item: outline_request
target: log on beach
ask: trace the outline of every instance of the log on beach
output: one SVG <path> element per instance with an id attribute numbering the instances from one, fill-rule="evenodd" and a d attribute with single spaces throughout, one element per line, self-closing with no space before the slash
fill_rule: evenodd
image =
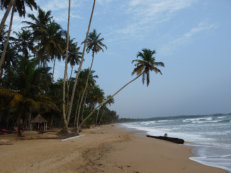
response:
<path id="1" fill-rule="evenodd" d="M 184 144 L 184 140 L 179 138 L 175 138 L 162 136 L 155 136 L 147 135 L 147 137 L 151 137 L 152 138 L 164 140 L 175 143 L 180 144 Z"/>

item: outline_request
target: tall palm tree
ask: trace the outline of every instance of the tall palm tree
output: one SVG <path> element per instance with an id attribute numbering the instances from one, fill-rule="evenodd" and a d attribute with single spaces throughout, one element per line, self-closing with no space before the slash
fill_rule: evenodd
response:
<path id="1" fill-rule="evenodd" d="M 63 90 L 63 116 L 64 124 L 63 131 L 64 133 L 68 133 L 68 122 L 67 120 L 69 116 L 67 118 L 66 109 L 66 81 L 68 66 L 67 67 L 68 63 L 68 59 L 69 43 L 70 38 L 69 35 L 70 19 L 71 2 L 71 0 L 69 0 L 68 13 L 68 17 L 67 30 L 67 34 L 66 38 L 67 38 L 66 44 L 66 48 L 65 63 L 64 75 Z"/>
<path id="2" fill-rule="evenodd" d="M 20 17 L 23 16 L 25 17 L 26 11 L 26 5 L 30 7 L 31 11 L 32 10 L 37 8 L 37 4 L 36 4 L 35 0 L 10 0 L 12 1 L 6 0 L 1 0 L 0 3 L 0 7 L 8 8 L 8 7 L 10 8 L 5 11 L 7 12 L 5 13 L 9 13 L 9 11 L 7 10 L 12 9 L 11 17 L 10 22 L 8 33 L 8 36 L 6 41 L 5 44 L 3 52 L 1 56 L 0 64 L 0 68 L 2 68 L 3 65 L 5 60 L 5 56 L 9 40 L 10 35 L 13 22 L 13 20 L 14 12 L 18 12 L 18 13 Z M 6 21 L 2 21 L 1 26 L 0 24 L 0 28 L 1 30 L 3 26 L 5 22 Z M 5 20 L 6 20 L 7 16 L 4 18 L 3 16 L 3 20 Z M 0 77 L 1 79 L 2 74 L 1 72 Z"/>
<path id="3" fill-rule="evenodd" d="M 153 72 L 162 74 L 161 70 L 157 67 L 164 67 L 164 63 L 162 62 L 156 62 L 156 58 L 153 55 L 155 54 L 155 50 L 145 49 L 143 49 L 142 52 L 138 52 L 137 57 L 137 59 L 133 60 L 132 63 L 135 63 L 135 67 L 132 73 L 132 75 L 136 74 L 136 77 L 127 83 L 123 86 L 110 97 L 105 100 L 100 104 L 92 111 L 90 113 L 81 123 L 78 128 L 79 128 L 78 131 L 88 118 L 92 116 L 95 111 L 101 107 L 122 90 L 131 83 L 137 79 L 142 76 L 142 83 L 144 84 L 145 80 L 148 87 L 149 86 L 150 80 L 150 71 L 155 71 Z"/>
<path id="4" fill-rule="evenodd" d="M 76 74 L 76 76 L 74 84 L 72 91 L 72 95 L 71 97 L 70 104 L 67 114 L 68 112 L 68 117 L 70 117 L 72 110 L 73 101 L 74 101 L 76 87 L 77 85 L 80 72 L 81 72 L 82 66 L 84 59 L 87 42 L 85 41 L 87 40 L 90 29 L 93 16 L 95 7 L 95 4 L 96 0 L 94 0 L 93 3 L 91 14 L 89 22 L 88 27 L 85 38 L 84 42 L 84 46 L 83 47 L 81 60 L 79 65 L 78 70 Z"/>
<path id="5" fill-rule="evenodd" d="M 78 112 L 80 112 L 82 103 L 83 101 L 84 96 L 88 86 L 88 82 L 89 76 L 91 72 L 94 61 L 94 55 L 100 51 L 104 51 L 105 50 L 103 49 L 108 47 L 104 44 L 103 43 L 104 38 L 100 38 L 101 33 L 97 34 L 97 33 L 95 29 L 94 28 L 93 32 L 89 33 L 89 35 L 86 41 L 87 43 L 87 48 L 86 50 L 88 54 L 91 50 L 92 52 L 92 59 L 91 64 L 89 70 L 89 74 L 88 74 L 85 86 L 83 93 L 81 97 L 80 104 L 78 108 L 79 109 Z"/>
<path id="6" fill-rule="evenodd" d="M 67 82 L 67 90 L 68 96 L 67 100 L 69 100 L 69 92 L 71 80 L 74 66 L 78 64 L 79 64 L 81 56 L 80 47 L 78 47 L 77 42 L 74 42 L 74 39 L 71 39 L 69 45 L 68 64 L 70 64 L 71 68 L 70 76 Z M 66 118 L 68 119 L 68 123 L 70 118 L 70 117 Z"/>
<path id="7" fill-rule="evenodd" d="M 81 71 L 79 80 L 80 78 L 79 84 L 83 83 L 82 84 L 82 87 L 80 91 L 81 95 L 80 96 L 78 106 L 77 104 L 78 110 L 76 112 L 77 115 L 76 124 L 78 126 L 80 115 L 82 111 L 81 110 L 85 103 L 83 103 L 82 99 L 83 99 L 82 96 L 84 95 L 83 92 L 86 92 L 86 78 L 88 78 L 88 88 L 87 93 L 88 91 L 88 98 L 86 93 L 85 95 L 85 99 L 86 98 L 88 103 L 90 103 L 93 107 L 93 103 L 96 103 L 97 99 L 98 99 L 99 93 L 103 93 L 103 92 L 97 85 L 96 87 L 96 83 L 95 79 L 99 77 L 93 73 L 96 71 L 90 71 L 90 69 L 86 69 L 82 71 Z M 80 102 L 81 100 L 82 102 Z"/>
<path id="8" fill-rule="evenodd" d="M 8 45 L 10 37 L 11 30 L 12 26 L 14 13 L 15 9 L 15 4 L 12 9 L 11 17 L 10 22 L 9 30 L 8 31 L 7 38 L 5 42 L 3 51 L 1 55 L 0 64 L 0 79 L 2 78 L 3 68 L 3 67 L 5 60 L 6 52 Z"/>

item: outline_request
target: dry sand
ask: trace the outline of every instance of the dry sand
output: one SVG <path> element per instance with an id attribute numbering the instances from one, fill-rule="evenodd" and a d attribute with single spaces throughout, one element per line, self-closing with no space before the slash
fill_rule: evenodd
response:
<path id="1" fill-rule="evenodd" d="M 0 139 L 9 140 L 14 144 L 12 145 L 0 145 L 0 173 L 98 173 L 102 172 L 107 173 L 225 173 L 226 171 L 219 169 L 205 166 L 187 159 L 192 155 L 191 151 L 191 147 L 171 143 L 150 138 L 140 135 L 135 135 L 134 131 L 130 131 L 119 128 L 115 125 L 107 125 L 83 131 L 84 136 L 66 141 L 62 141 L 58 139 L 52 139 L 20 140 L 11 135 L 9 136 L 1 135 Z M 54 137 L 53 133 L 43 134 L 43 137 Z"/>

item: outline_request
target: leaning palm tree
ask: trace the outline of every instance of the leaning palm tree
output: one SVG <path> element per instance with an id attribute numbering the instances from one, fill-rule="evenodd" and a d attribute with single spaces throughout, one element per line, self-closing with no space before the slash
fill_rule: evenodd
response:
<path id="1" fill-rule="evenodd" d="M 1 30 L 5 23 L 5 21 L 7 17 L 10 10 L 11 9 L 12 9 L 10 23 L 8 32 L 8 36 L 4 46 L 4 48 L 3 52 L 1 56 L 0 63 L 0 67 L 1 69 L 3 65 L 5 60 L 5 56 L 8 45 L 9 40 L 12 26 L 13 22 L 13 20 L 14 12 L 18 12 L 18 13 L 20 17 L 23 16 L 25 17 L 26 11 L 26 7 L 25 5 L 29 6 L 32 11 L 33 9 L 33 8 L 37 9 L 37 5 L 35 1 L 33 0 L 10 0 L 12 1 L 6 0 L 1 0 L 0 3 L 0 7 L 3 8 L 7 8 L 6 12 L 7 14 L 7 16 L 4 16 L 0 26 L 0 30 Z M 1 79 L 2 74 L 1 72 L 0 77 Z"/>
<path id="2" fill-rule="evenodd" d="M 91 64 L 89 70 L 89 71 L 86 82 L 85 87 L 82 94 L 78 108 L 79 109 L 78 111 L 80 114 L 81 107 L 86 90 L 87 90 L 89 77 L 91 73 L 92 68 L 94 61 L 94 55 L 99 52 L 105 50 L 103 49 L 108 47 L 104 44 L 103 43 L 104 38 L 100 38 L 101 33 L 97 34 L 97 33 L 95 29 L 94 28 L 93 32 L 89 33 L 89 35 L 86 41 L 87 43 L 87 48 L 86 50 L 88 54 L 91 50 L 92 52 L 92 59 Z"/>
<path id="3" fill-rule="evenodd" d="M 95 7 L 95 4 L 96 0 L 94 0 L 93 3 L 93 5 L 90 18 L 87 31 L 86 33 L 83 49 L 81 59 L 76 76 L 74 84 L 72 91 L 72 95 L 70 100 L 70 104 L 67 114 L 68 112 L 68 116 L 67 117 L 70 117 L 72 110 L 73 103 L 75 95 L 75 91 L 76 89 L 79 76 L 80 72 L 81 72 L 82 66 L 84 59 L 87 42 L 85 41 L 87 40 L 91 25 L 92 20 Z M 64 113 L 63 114 L 64 118 L 66 118 L 66 114 L 65 109 L 64 109 Z M 65 99 L 64 102 L 63 107 L 63 109 L 65 105 Z M 63 98 L 65 98 L 64 96 Z"/>
<path id="4" fill-rule="evenodd" d="M 137 79 L 142 76 L 142 83 L 144 84 L 146 80 L 147 87 L 148 85 L 149 87 L 150 79 L 150 72 L 153 71 L 156 73 L 158 73 L 162 74 L 161 70 L 157 67 L 164 67 L 164 63 L 162 62 L 156 62 L 156 58 L 153 55 L 155 54 L 155 50 L 145 49 L 143 49 L 142 52 L 138 52 L 137 57 L 137 59 L 133 60 L 132 63 L 135 63 L 135 67 L 132 73 L 132 75 L 135 75 L 136 73 L 136 77 L 127 83 L 123 86 L 110 97 L 105 100 L 100 104 L 92 111 L 89 114 L 81 123 L 79 126 L 77 131 L 79 132 L 79 129 L 80 131 L 82 125 L 85 123 L 88 118 L 92 116 L 95 111 L 100 108 L 109 101 L 122 90 L 131 83 Z"/>

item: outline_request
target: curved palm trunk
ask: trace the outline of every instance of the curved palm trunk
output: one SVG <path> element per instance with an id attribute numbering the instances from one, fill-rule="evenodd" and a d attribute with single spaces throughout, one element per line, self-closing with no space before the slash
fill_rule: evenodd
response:
<path id="1" fill-rule="evenodd" d="M 5 59 L 6 52 L 8 45 L 11 31 L 12 27 L 14 14 L 15 9 L 15 5 L 14 3 L 12 10 L 10 22 L 10 26 L 9 27 L 7 39 L 5 44 L 4 45 L 3 54 L 2 52 L 0 63 L 0 70 L 1 68 L 0 73 L 0 79 L 2 78 L 3 70 L 3 66 Z"/>
<path id="2" fill-rule="evenodd" d="M 6 11 L 2 19 L 0 26 L 0 32 L 3 28 L 5 23 L 10 11 L 14 4 L 14 0 L 11 0 L 9 5 L 8 6 Z"/>
<path id="3" fill-rule="evenodd" d="M 71 0 L 69 0 L 68 16 L 67 32 L 67 40 L 66 49 L 65 66 L 64 75 L 63 90 L 63 117 L 64 125 L 63 129 L 66 134 L 68 131 L 68 123 L 66 115 L 66 84 L 67 68 L 68 58 L 69 42 L 69 35 L 70 19 L 70 14 L 71 4 Z"/>
<path id="4" fill-rule="evenodd" d="M 91 73 L 92 68 L 94 61 L 94 52 L 92 56 L 92 61 L 90 66 L 89 71 L 86 82 L 85 87 L 84 89 L 81 97 L 79 106 L 78 111 L 78 117 L 79 117 L 82 105 L 83 100 L 85 95 L 86 90 L 87 90 L 89 78 Z"/>
<path id="5" fill-rule="evenodd" d="M 68 117 L 70 117 L 72 111 L 72 107 L 75 94 L 75 92 L 79 76 L 79 75 L 81 71 L 82 66 L 84 59 L 86 47 L 86 40 L 87 40 L 90 29 L 93 16 L 95 5 L 96 0 L 94 0 L 91 14 L 89 22 L 88 28 L 84 42 L 84 46 L 83 48 L 81 60 L 78 70 L 78 73 L 77 71 L 75 82 L 72 90 L 72 94 L 71 98 L 70 105 L 68 113 Z"/>
<path id="6" fill-rule="evenodd" d="M 127 86 L 134 81 L 140 77 L 143 73 L 142 73 L 127 83 L 117 91 L 110 97 L 97 106 L 96 108 L 92 110 L 88 116 L 82 121 L 78 128 L 77 132 L 79 132 L 79 131 L 81 127 L 86 121 L 89 117 L 91 117 L 96 110 L 100 108 L 112 98 L 116 95 Z"/>

